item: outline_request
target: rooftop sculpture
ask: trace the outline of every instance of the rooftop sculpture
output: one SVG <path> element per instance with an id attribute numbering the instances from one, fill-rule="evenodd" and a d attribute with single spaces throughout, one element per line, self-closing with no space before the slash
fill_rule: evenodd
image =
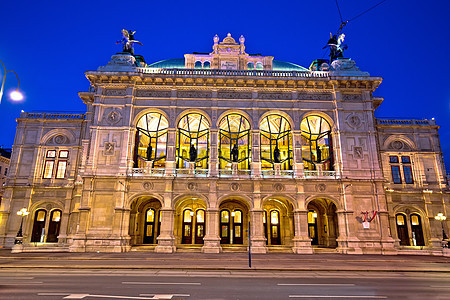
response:
<path id="1" fill-rule="evenodd" d="M 330 38 L 326 46 L 322 47 L 324 48 L 329 47 L 330 51 L 330 63 L 331 63 L 338 58 L 342 58 L 344 50 L 348 48 L 347 44 L 343 44 L 345 38 L 345 34 L 336 35 L 332 35 L 330 32 Z"/>
<path id="2" fill-rule="evenodd" d="M 123 29 L 122 30 L 123 39 L 119 41 L 116 42 L 116 44 L 120 44 L 119 43 L 123 44 L 123 51 L 124 53 L 128 53 L 132 55 L 134 55 L 134 44 L 136 43 L 140 45 L 144 45 L 142 43 L 134 39 L 134 35 L 136 31 L 135 31 Z"/>

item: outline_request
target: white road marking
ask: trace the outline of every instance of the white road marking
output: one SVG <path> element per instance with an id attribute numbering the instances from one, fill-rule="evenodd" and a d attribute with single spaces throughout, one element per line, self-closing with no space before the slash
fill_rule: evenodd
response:
<path id="1" fill-rule="evenodd" d="M 146 297 L 124 296 L 108 295 L 106 295 L 86 294 L 71 294 L 67 296 L 62 299 L 82 299 L 86 297 L 104 298 L 121 299 L 131 299 L 150 300 L 154 300 L 159 298 L 150 297 L 152 298 Z M 68 294 L 63 294 L 66 295 Z"/>
<path id="2" fill-rule="evenodd" d="M 281 283 L 276 284 L 279 286 L 355 286 L 355 284 L 305 284 L 307 283 L 303 284 L 299 283 L 300 284 L 294 283 L 293 284 L 285 283 L 287 284 Z"/>
<path id="3" fill-rule="evenodd" d="M 33 277 L 16 277 L 10 276 L 8 277 L 4 276 L 0 276 L 0 279 L 3 280 L 31 280 L 35 278 Z"/>
<path id="4" fill-rule="evenodd" d="M 145 285 L 201 285 L 201 283 L 189 282 L 122 282 L 122 284 L 133 284 L 140 285 L 138 284 Z"/>
<path id="5" fill-rule="evenodd" d="M 70 295 L 70 293 L 54 293 L 48 292 L 50 293 L 39 293 L 36 295 L 41 296 L 63 296 Z"/>
<path id="6" fill-rule="evenodd" d="M 138 296 L 145 296 L 156 297 L 154 298 L 164 296 L 181 297 L 190 297 L 190 294 L 177 294 L 167 295 L 163 295 L 147 294 L 141 294 Z M 160 298 L 158 299 L 162 299 L 164 298 Z M 169 299 L 171 299 L 170 297 Z"/>
<path id="7" fill-rule="evenodd" d="M 382 296 L 362 295 L 344 295 L 346 296 L 340 295 L 289 295 L 289 298 L 347 298 L 345 299 L 352 298 L 364 298 L 385 299 L 388 297 L 386 296 Z"/>
<path id="8" fill-rule="evenodd" d="M 430 285 L 430 287 L 435 288 L 445 288 L 450 289 L 450 286 L 444 286 L 434 285 Z"/>
<path id="9" fill-rule="evenodd" d="M 23 284 L 30 285 L 36 285 L 43 284 L 43 282 L 39 282 L 38 281 L 34 282 L 28 282 L 24 283 L 26 282 L 18 283 L 4 283 L 4 285 L 25 285 Z"/>

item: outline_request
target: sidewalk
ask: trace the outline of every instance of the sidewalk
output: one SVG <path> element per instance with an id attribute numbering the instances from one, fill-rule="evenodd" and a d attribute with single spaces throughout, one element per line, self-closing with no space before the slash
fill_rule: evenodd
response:
<path id="1" fill-rule="evenodd" d="M 192 270 L 250 270 L 248 264 L 249 260 L 247 253 L 229 253 L 213 254 L 191 253 L 160 254 L 151 252 L 103 253 L 25 253 L 11 254 L 10 250 L 0 249 L 0 269 L 21 268 L 86 269 L 126 269 L 153 270 L 157 269 Z M 392 256 L 372 255 L 315 254 L 311 255 L 305 255 L 274 253 L 268 254 L 252 254 L 252 270 L 277 271 L 330 271 L 334 272 L 343 271 L 374 272 L 441 272 L 450 273 L 450 258 L 437 256 L 425 256 L 403 255 Z"/>

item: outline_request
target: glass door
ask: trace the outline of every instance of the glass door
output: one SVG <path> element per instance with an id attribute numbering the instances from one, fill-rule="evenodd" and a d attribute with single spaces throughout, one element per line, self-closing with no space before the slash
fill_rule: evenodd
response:
<path id="1" fill-rule="evenodd" d="M 49 227 L 47 239 L 47 242 L 58 242 L 58 237 L 60 228 L 61 218 L 61 211 L 59 210 L 55 210 L 51 212 Z"/>
<path id="2" fill-rule="evenodd" d="M 220 214 L 220 228 L 221 244 L 229 244 L 230 242 L 230 214 L 228 210 L 222 210 Z"/>
<path id="3" fill-rule="evenodd" d="M 275 210 L 274 210 L 270 212 L 270 227 L 271 241 L 271 245 L 279 245 L 281 244 L 280 233 L 280 227 L 279 212 Z"/>
<path id="4" fill-rule="evenodd" d="M 405 246 L 409 246 L 410 244 L 408 230 L 407 225 L 405 221 L 405 216 L 402 214 L 398 214 L 396 215 L 397 231 L 398 237 L 400 240 L 400 245 Z"/>
<path id="5" fill-rule="evenodd" d="M 183 215 L 182 242 L 184 244 L 192 244 L 192 223 L 193 211 L 189 209 L 185 209 L 187 210 L 184 210 Z"/>
<path id="6" fill-rule="evenodd" d="M 203 244 L 204 242 L 203 237 L 204 239 L 205 231 L 205 211 L 201 209 L 199 209 L 198 211 L 197 209 L 196 220 L 196 229 L 195 244 Z"/>
<path id="7" fill-rule="evenodd" d="M 44 242 L 45 232 L 46 211 L 44 210 L 37 210 L 35 214 L 35 218 L 34 222 L 33 227 L 31 242 Z"/>
<path id="8" fill-rule="evenodd" d="M 155 212 L 153 209 L 148 209 L 146 212 L 145 216 L 144 229 L 144 238 L 143 243 L 146 244 L 153 244 L 154 242 Z"/>
<path id="9" fill-rule="evenodd" d="M 313 211 L 315 210 L 310 210 L 308 213 L 308 230 L 309 236 L 311 239 L 311 245 L 318 245 L 318 241 L 317 224 L 317 212 Z"/>
<path id="10" fill-rule="evenodd" d="M 411 226 L 412 236 L 414 244 L 414 246 L 424 246 L 424 240 L 422 228 L 421 223 L 420 216 L 416 214 L 413 214 L 410 216 L 411 220 Z"/>
<path id="11" fill-rule="evenodd" d="M 238 210 L 236 210 L 235 212 L 234 210 L 233 225 L 233 243 L 236 244 L 243 244 L 243 226 L 242 215 L 242 211 Z"/>

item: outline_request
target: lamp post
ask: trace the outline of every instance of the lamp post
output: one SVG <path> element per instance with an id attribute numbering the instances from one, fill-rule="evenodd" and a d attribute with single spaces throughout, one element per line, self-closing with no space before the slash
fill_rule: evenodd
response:
<path id="1" fill-rule="evenodd" d="M 15 74 L 17 78 L 18 83 L 17 85 L 17 89 L 9 94 L 12 100 L 19 101 L 23 99 L 23 95 L 20 93 L 19 88 L 19 78 L 16 72 L 12 70 L 6 70 L 6 68 L 3 62 L 0 60 L 1 65 L 2 63 L 3 69 L 3 75 L 2 82 L 0 90 L 0 104 L 3 94 L 6 76 L 8 72 L 11 72 Z"/>
<path id="2" fill-rule="evenodd" d="M 446 240 L 447 238 L 444 228 L 444 221 L 446 220 L 446 216 L 443 215 L 443 213 L 438 213 L 435 217 L 435 219 L 441 222 L 442 228 L 443 240 Z"/>
<path id="3" fill-rule="evenodd" d="M 27 208 L 23 208 L 17 212 L 17 215 L 21 216 L 21 222 L 20 227 L 17 234 L 15 241 L 15 244 L 22 244 L 23 235 L 22 232 L 23 222 L 23 218 L 29 214 L 29 213 L 27 210 Z"/>

